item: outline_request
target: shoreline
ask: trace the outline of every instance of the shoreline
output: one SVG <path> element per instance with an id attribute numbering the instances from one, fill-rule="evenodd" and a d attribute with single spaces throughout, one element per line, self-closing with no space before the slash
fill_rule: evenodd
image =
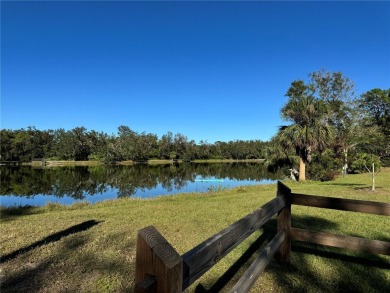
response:
<path id="1" fill-rule="evenodd" d="M 188 251 L 264 204 L 276 197 L 276 183 L 268 185 L 243 186 L 232 189 L 205 193 L 186 193 L 151 199 L 122 198 L 93 204 L 83 202 L 68 206 L 52 204 L 42 207 L 1 209 L 1 256 L 8 256 L 9 260 L 1 263 L 2 276 L 2 286 L 7 286 L 7 292 L 21 291 L 20 282 L 13 282 L 15 277 L 36 265 L 45 277 L 36 281 L 36 271 L 29 271 L 24 275 L 22 291 L 36 292 L 42 290 L 53 292 L 62 292 L 69 288 L 69 284 L 74 284 L 70 291 L 107 292 L 105 284 L 109 284 L 113 292 L 132 292 L 135 286 L 135 279 L 127 277 L 134 274 L 136 266 L 136 247 L 137 231 L 151 225 L 155 226 L 181 255 Z M 269 268 L 255 283 L 252 291 L 259 292 L 273 288 L 281 292 L 289 292 L 293 286 L 315 292 L 323 288 L 329 291 L 352 288 L 370 291 L 373 277 L 382 276 L 374 286 L 387 293 L 390 271 L 386 269 L 390 256 L 374 255 L 377 265 L 360 262 L 352 265 L 359 270 L 351 270 L 351 259 L 364 259 L 362 253 L 353 251 L 332 253 L 336 257 L 329 258 L 309 252 L 292 251 L 292 268 L 284 268 L 272 261 Z M 294 206 L 294 227 L 329 232 L 336 232 L 343 235 L 354 235 L 371 240 L 386 240 L 387 218 L 335 210 Z M 285 183 L 293 192 L 307 194 L 383 202 L 388 202 L 390 168 L 384 168 L 377 176 L 378 190 L 370 192 L 371 176 L 367 173 L 340 177 L 330 182 L 295 182 L 290 180 Z M 199 284 L 212 284 L 231 267 L 256 240 L 267 227 L 263 227 L 223 260 L 186 290 L 192 293 Z M 279 276 L 287 271 L 293 277 L 279 284 Z M 337 276 L 343 272 L 342 282 L 329 283 L 330 277 Z M 60 239 L 46 240 L 53 235 L 64 235 Z M 313 272 L 320 277 L 313 283 Z M 352 287 L 358 278 L 360 287 Z M 70 229 L 81 228 L 73 233 L 69 234 Z M 232 284 L 227 284 L 226 289 L 230 289 Z M 36 244 L 32 249 L 24 249 Z"/>
<path id="2" fill-rule="evenodd" d="M 71 166 L 101 166 L 106 165 L 100 161 L 77 161 L 55 160 L 46 160 L 44 161 L 20 162 L 12 162 L 12 165 L 18 165 L 38 167 L 48 167 Z M 192 160 L 188 163 L 251 163 L 264 163 L 265 159 L 209 159 L 205 160 Z M 112 165 L 123 165 L 146 164 L 151 165 L 170 164 L 183 163 L 183 160 L 173 160 L 157 159 L 153 159 L 143 162 L 139 162 L 130 160 L 117 162 Z M 8 165 L 7 162 L 3 162 L 5 166 Z"/>

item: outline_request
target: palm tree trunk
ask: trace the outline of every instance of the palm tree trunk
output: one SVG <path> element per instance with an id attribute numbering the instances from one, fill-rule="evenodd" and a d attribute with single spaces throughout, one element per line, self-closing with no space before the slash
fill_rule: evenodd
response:
<path id="1" fill-rule="evenodd" d="M 305 181 L 305 179 L 306 165 L 302 158 L 300 158 L 299 176 L 299 181 Z"/>

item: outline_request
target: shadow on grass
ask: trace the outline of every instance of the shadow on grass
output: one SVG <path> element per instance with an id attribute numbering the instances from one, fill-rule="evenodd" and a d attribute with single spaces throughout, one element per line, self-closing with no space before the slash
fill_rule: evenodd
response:
<path id="1" fill-rule="evenodd" d="M 291 263 L 286 265 L 274 262 L 270 265 L 269 272 L 277 284 L 282 288 L 286 288 L 290 292 L 390 292 L 390 258 L 385 256 L 348 250 L 297 241 L 292 241 L 292 254 Z M 292 225 L 294 227 L 320 231 L 328 229 L 334 229 L 338 227 L 337 223 L 330 221 L 308 216 L 293 216 Z M 382 235 L 377 236 L 384 241 L 389 241 L 389 238 Z"/>
<path id="2" fill-rule="evenodd" d="M 317 256 L 323 258 L 338 260 L 346 263 L 362 265 L 375 268 L 390 270 L 390 262 L 387 261 L 382 257 L 378 255 L 366 253 L 359 253 L 356 255 L 345 254 L 344 250 L 336 248 L 326 247 L 320 245 L 308 243 L 298 242 L 298 241 L 293 243 L 292 248 L 293 252 L 308 254 Z"/>
<path id="3" fill-rule="evenodd" d="M 338 227 L 338 224 L 332 221 L 313 216 L 299 216 L 293 215 L 292 217 L 292 221 L 291 223 L 292 227 L 306 229 L 315 230 L 322 231 L 320 230 L 330 229 L 334 229 Z"/>
<path id="4" fill-rule="evenodd" d="M 372 186 L 371 186 L 367 184 L 363 187 L 355 187 L 354 190 L 363 191 L 370 193 L 374 193 L 383 189 L 384 188 L 380 186 L 376 186 L 374 191 L 372 190 Z"/>
<path id="5" fill-rule="evenodd" d="M 266 269 L 267 273 L 279 287 L 281 291 L 292 292 L 390 292 L 390 257 L 353 251 L 294 241 L 292 245 L 292 258 L 290 264 L 284 264 L 272 261 Z M 203 283 L 197 286 L 196 292 L 218 292 L 225 291 L 239 279 L 242 273 L 246 271 L 262 245 L 270 240 L 276 232 L 276 220 L 272 219 L 263 227 L 264 232 L 234 264 L 219 278 L 206 287 Z M 292 222 L 293 227 L 317 230 L 336 229 L 338 224 L 330 220 L 307 216 L 293 216 Z M 390 241 L 388 237 L 378 236 L 385 241 Z M 262 292 L 268 292 L 267 288 L 261 288 Z"/>
<path id="6" fill-rule="evenodd" d="M 291 263 L 286 265 L 273 262 L 269 269 L 269 272 L 275 281 L 281 288 L 286 289 L 290 292 L 376 292 L 380 293 L 385 292 L 390 292 L 390 282 L 388 272 L 390 265 L 388 260 L 384 256 L 347 251 L 340 249 L 305 243 L 293 242 L 292 249 L 292 258 Z"/>
<path id="7" fill-rule="evenodd" d="M 215 292 L 219 292 L 225 287 L 227 283 L 231 281 L 234 277 L 241 269 L 252 257 L 259 249 L 263 245 L 271 240 L 273 236 L 269 231 L 265 232 L 250 245 L 250 246 L 242 255 L 223 275 L 208 289 L 207 289 L 201 284 L 196 287 L 195 291 L 196 293 Z"/>
<path id="8" fill-rule="evenodd" d="M 325 185 L 332 186 L 345 186 L 350 187 L 363 186 L 367 186 L 367 184 L 359 183 L 353 183 L 337 182 L 333 182 Z"/>
<path id="9" fill-rule="evenodd" d="M 135 240 L 130 240 L 123 246 L 116 248 L 124 251 L 115 250 L 107 254 L 102 253 L 102 245 L 114 245 L 109 241 L 105 241 L 106 236 L 121 239 L 128 237 L 126 233 L 108 233 L 96 244 L 96 230 L 90 228 L 101 222 L 90 220 L 65 230 L 46 237 L 52 242 L 47 248 L 39 251 L 22 254 L 18 257 L 2 264 L 2 268 L 0 272 L 1 293 L 26 292 L 132 292 L 134 269 L 131 265 L 131 259 L 124 259 L 132 256 L 132 251 L 135 246 Z M 101 225 L 98 231 L 105 231 Z"/>
<path id="10" fill-rule="evenodd" d="M 43 211 L 38 209 L 37 207 L 26 205 L 27 206 L 9 207 L 0 207 L 0 216 L 2 221 L 8 221 L 14 219 L 15 217 L 22 216 L 31 215 L 41 213 L 43 213 Z"/>
<path id="11" fill-rule="evenodd" d="M 228 283 L 237 278 L 238 273 L 244 269 L 246 270 L 250 266 L 250 262 L 257 255 L 256 253 L 260 251 L 261 247 L 264 247 L 276 234 L 276 219 L 272 219 L 263 226 L 263 232 L 235 262 L 235 263 L 222 274 L 221 277 L 216 280 L 210 288 L 206 288 L 202 283 L 198 285 L 195 290 L 196 293 L 215 292 L 221 292 L 226 287 Z"/>
<path id="12" fill-rule="evenodd" d="M 76 225 L 70 227 L 66 229 L 52 234 L 42 239 L 27 246 L 22 248 L 0 257 L 2 263 L 11 260 L 20 255 L 38 247 L 47 244 L 60 240 L 63 237 L 89 229 L 94 226 L 101 222 L 94 220 L 89 220 Z"/>

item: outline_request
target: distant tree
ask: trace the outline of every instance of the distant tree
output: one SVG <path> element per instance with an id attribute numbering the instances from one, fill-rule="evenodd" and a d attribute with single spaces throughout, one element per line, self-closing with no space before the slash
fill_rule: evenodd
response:
<path id="1" fill-rule="evenodd" d="M 175 134 L 173 142 L 174 145 L 175 159 L 184 159 L 187 151 L 188 143 L 188 138 L 184 135 L 180 133 L 176 133 L 178 134 Z"/>
<path id="2" fill-rule="evenodd" d="M 157 136 L 153 134 L 144 132 L 136 136 L 135 153 L 135 159 L 139 161 L 145 161 L 151 158 L 154 158 L 158 153 L 158 147 Z"/>
<path id="3" fill-rule="evenodd" d="M 172 132 L 168 132 L 167 134 L 164 134 L 158 142 L 159 157 L 162 159 L 170 159 L 170 155 L 172 151 L 173 152 L 174 149 L 173 136 Z"/>
<path id="4" fill-rule="evenodd" d="M 136 158 L 136 149 L 137 133 L 129 128 L 128 126 L 123 126 L 123 125 L 118 127 L 118 135 L 117 148 L 121 156 L 124 160 L 135 160 Z"/>
<path id="5" fill-rule="evenodd" d="M 88 140 L 91 152 L 87 159 L 90 160 L 105 161 L 107 156 L 109 136 L 106 134 L 102 132 L 98 132 L 94 130 L 91 130 L 88 134 Z"/>
<path id="6" fill-rule="evenodd" d="M 11 130 L 7 129 L 1 129 L 0 134 L 0 160 L 3 161 L 14 161 L 19 159 L 17 154 L 14 152 L 13 141 L 15 136 L 15 132 Z"/>
<path id="7" fill-rule="evenodd" d="M 377 89 L 373 89 L 361 95 L 359 102 L 359 107 L 363 110 L 365 115 L 367 119 L 368 124 L 373 127 L 377 127 L 381 135 L 376 137 L 375 142 L 371 144 L 370 148 L 373 152 L 375 154 L 379 156 L 385 165 L 390 165 L 390 89 L 385 90 Z"/>
<path id="8" fill-rule="evenodd" d="M 75 161 L 86 161 L 91 153 L 91 143 L 89 138 L 89 134 L 86 128 L 84 127 L 77 127 L 71 130 L 72 134 L 74 150 L 73 156 Z"/>
<path id="9" fill-rule="evenodd" d="M 154 158 L 190 161 L 196 158 L 208 159 L 213 158 L 233 158 L 237 159 L 258 158 L 262 155 L 263 146 L 261 141 L 245 141 L 241 140 L 225 142 L 218 142 L 211 144 L 204 141 L 197 145 L 194 140 L 189 140 L 185 135 L 178 133 L 173 135 L 170 131 L 159 139 L 155 134 L 143 132 L 139 134 L 126 126 L 118 126 L 118 135 L 111 135 L 93 130 L 89 131 L 83 126 L 69 130 L 61 129 L 40 131 L 31 126 L 26 129 L 10 130 L 1 130 L 0 156 L 2 161 L 30 161 L 34 158 L 44 158 L 54 160 L 98 160 L 109 164 L 124 160 L 143 161 Z"/>
<path id="10" fill-rule="evenodd" d="M 65 131 L 65 130 L 61 128 L 54 131 L 53 145 L 52 156 L 53 159 L 68 160 L 73 160 L 74 158 L 74 142 L 72 133 L 69 131 Z"/>

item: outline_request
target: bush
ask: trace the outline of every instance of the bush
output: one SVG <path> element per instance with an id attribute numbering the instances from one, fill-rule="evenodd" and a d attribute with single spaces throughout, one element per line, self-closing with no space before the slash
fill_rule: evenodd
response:
<path id="1" fill-rule="evenodd" d="M 358 153 L 356 154 L 355 154 L 352 160 L 350 167 L 352 173 L 363 173 L 368 171 L 367 169 L 371 170 L 373 162 L 376 170 L 380 170 L 381 164 L 380 158 L 376 155 L 364 153 Z"/>
<path id="2" fill-rule="evenodd" d="M 342 164 L 341 159 L 337 158 L 334 152 L 330 150 L 325 150 L 322 154 L 318 154 L 313 157 L 313 159 L 308 167 L 309 178 L 313 180 L 325 181 L 329 181 L 334 180 L 336 176 L 340 174 L 339 168 Z"/>

